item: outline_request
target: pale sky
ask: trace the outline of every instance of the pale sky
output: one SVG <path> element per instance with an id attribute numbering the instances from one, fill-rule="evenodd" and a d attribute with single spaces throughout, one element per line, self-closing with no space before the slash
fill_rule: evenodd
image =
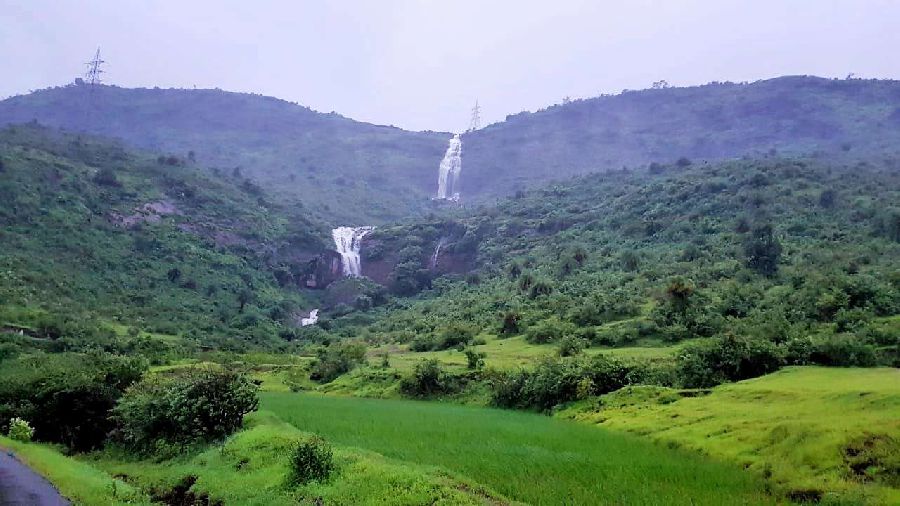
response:
<path id="1" fill-rule="evenodd" d="M 649 87 L 653 81 L 664 79 L 673 85 L 691 85 L 714 81 L 748 81 L 790 74 L 900 78 L 900 0 L 669 0 L 593 0 L 441 0 L 268 1 L 0 0 L 0 98 L 71 81 L 85 71 L 84 64 L 99 45 L 107 65 L 106 83 L 129 87 L 192 87 L 254 92 L 294 101 L 324 112 L 335 111 L 354 119 L 409 128 L 457 131 L 467 127 L 471 107 L 478 98 L 485 122 L 501 121 L 507 114 L 537 109 L 563 100 Z"/>

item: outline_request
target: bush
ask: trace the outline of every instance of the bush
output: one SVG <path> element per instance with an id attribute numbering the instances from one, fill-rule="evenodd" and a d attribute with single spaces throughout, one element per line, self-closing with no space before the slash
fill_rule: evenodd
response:
<path id="1" fill-rule="evenodd" d="M 93 180 L 94 183 L 103 186 L 116 187 L 120 187 L 121 185 L 117 178 L 116 173 L 112 170 L 108 168 L 101 169 L 94 175 Z"/>
<path id="2" fill-rule="evenodd" d="M 586 340 L 575 336 L 566 336 L 559 342 L 558 349 L 558 354 L 562 357 L 574 356 L 579 354 L 586 348 L 588 344 Z"/>
<path id="3" fill-rule="evenodd" d="M 770 341 L 763 339 L 738 337 L 730 334 L 710 342 L 692 345 L 684 348 L 678 359 L 680 367 L 680 376 L 686 388 L 701 388 L 710 387 L 728 381 L 737 381 L 760 376 L 775 371 L 781 367 L 783 360 L 781 353 Z"/>
<path id="4" fill-rule="evenodd" d="M 502 407 L 548 410 L 557 405 L 593 395 L 598 395 L 616 390 L 626 385 L 628 372 L 628 368 L 616 360 L 602 355 L 598 355 L 588 360 L 583 358 L 573 359 L 557 359 L 545 358 L 532 370 L 519 370 L 498 375 L 492 382 L 492 404 Z"/>
<path id="5" fill-rule="evenodd" d="M 146 366 L 145 361 L 96 353 L 88 355 L 65 353 L 61 354 L 24 356 L 5 361 L 0 369 L 0 424 L 7 425 L 14 418 L 30 420 L 34 430 L 34 440 L 65 444 L 70 450 L 83 451 L 99 448 L 115 425 L 110 418 L 112 410 L 126 388 L 139 379 Z"/>
<path id="6" fill-rule="evenodd" d="M 24 442 L 28 442 L 32 440 L 34 434 L 34 430 L 28 422 L 20 418 L 12 418 L 10 421 L 8 433 L 8 437 L 16 441 Z"/>
<path id="7" fill-rule="evenodd" d="M 809 357 L 809 362 L 820 365 L 850 367 L 870 367 L 876 365 L 877 359 L 873 348 L 851 335 L 839 334 L 814 342 Z"/>
<path id="8" fill-rule="evenodd" d="M 564 322 L 555 317 L 552 317 L 541 321 L 529 327 L 525 333 L 525 337 L 528 342 L 534 344 L 541 344 L 553 342 L 560 340 L 563 336 L 575 333 L 575 326 L 568 322 Z"/>
<path id="9" fill-rule="evenodd" d="M 115 434 L 118 441 L 135 450 L 147 452 L 167 450 L 171 447 L 182 449 L 190 445 L 220 439 L 234 432 L 241 427 L 244 415 L 256 410 L 258 406 L 258 385 L 242 373 L 226 370 L 203 368 L 184 371 L 169 377 L 154 375 L 131 387 L 120 400 L 113 412 L 118 428 Z"/>
<path id="10" fill-rule="evenodd" d="M 412 373 L 401 380 L 400 389 L 403 394 L 413 397 L 430 397 L 439 395 L 452 393 L 458 390 L 455 379 L 447 373 L 436 359 L 431 359 L 419 362 Z"/>
<path id="11" fill-rule="evenodd" d="M 311 379 L 323 383 L 327 383 L 352 370 L 360 364 L 365 363 L 366 347 L 363 343 L 355 342 L 334 342 L 326 348 L 319 349 L 317 360 L 310 375 Z"/>
<path id="12" fill-rule="evenodd" d="M 754 227 L 744 241 L 744 249 L 747 266 L 765 276 L 772 276 L 776 274 L 778 269 L 778 263 L 782 249 L 780 244 L 774 236 L 773 227 L 769 224 Z"/>
<path id="13" fill-rule="evenodd" d="M 328 479 L 335 468 L 333 460 L 333 453 L 330 443 L 317 436 L 304 440 L 298 441 L 291 451 L 290 464 L 290 483 L 295 484 L 303 484 L 313 481 L 324 481 Z"/>
<path id="14" fill-rule="evenodd" d="M 487 355 L 483 352 L 477 352 L 471 349 L 467 349 L 464 351 L 467 361 L 467 368 L 470 370 L 478 370 L 484 367 L 484 360 Z"/>

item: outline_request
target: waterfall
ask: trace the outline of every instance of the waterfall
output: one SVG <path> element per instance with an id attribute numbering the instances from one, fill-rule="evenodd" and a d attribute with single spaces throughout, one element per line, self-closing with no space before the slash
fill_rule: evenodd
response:
<path id="1" fill-rule="evenodd" d="M 437 267 L 439 258 L 440 252 L 446 241 L 446 237 L 441 237 L 437 244 L 435 249 L 431 257 L 429 264 L 429 268 L 433 270 Z"/>
<path id="2" fill-rule="evenodd" d="M 333 229 L 332 234 L 335 244 L 336 250 L 341 256 L 342 271 L 345 276 L 352 277 L 357 277 L 361 276 L 361 263 L 360 256 L 361 240 L 375 228 L 370 226 L 363 227 L 340 227 Z"/>
<path id="3" fill-rule="evenodd" d="M 461 140 L 459 134 L 455 134 L 449 142 L 447 150 L 439 166 L 439 173 L 437 199 L 454 200 L 459 200 L 459 194 L 458 187 L 461 168 Z"/>
<path id="4" fill-rule="evenodd" d="M 319 309 L 314 309 L 310 311 L 308 318 L 301 318 L 301 326 L 306 326 L 316 324 L 318 320 Z"/>

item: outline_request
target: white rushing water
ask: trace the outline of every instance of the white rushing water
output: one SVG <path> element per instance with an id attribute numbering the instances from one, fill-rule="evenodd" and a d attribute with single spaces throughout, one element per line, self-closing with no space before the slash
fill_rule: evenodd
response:
<path id="1" fill-rule="evenodd" d="M 308 318 L 301 318 L 301 326 L 306 326 L 316 324 L 318 320 L 319 309 L 313 309 L 309 314 Z"/>
<path id="2" fill-rule="evenodd" d="M 434 269 L 437 267 L 440 253 L 442 248 L 445 244 L 447 238 L 441 237 L 437 244 L 435 249 L 431 257 L 429 264 L 429 269 Z"/>
<path id="3" fill-rule="evenodd" d="M 340 227 L 333 229 L 332 233 L 335 244 L 336 250 L 341 256 L 342 271 L 345 276 L 352 277 L 357 277 L 361 276 L 361 265 L 360 254 L 361 242 L 364 237 L 375 228 L 370 226 L 364 227 Z"/>
<path id="4" fill-rule="evenodd" d="M 458 200 L 459 196 L 458 186 L 461 169 L 461 140 L 459 134 L 455 134 L 453 138 L 449 141 L 448 148 L 439 166 L 439 173 L 437 199 Z"/>

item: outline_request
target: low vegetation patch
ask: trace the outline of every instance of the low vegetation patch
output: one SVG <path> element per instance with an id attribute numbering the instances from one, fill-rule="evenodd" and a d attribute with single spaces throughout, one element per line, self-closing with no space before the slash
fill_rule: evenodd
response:
<path id="1" fill-rule="evenodd" d="M 771 375 L 705 390 L 679 390 L 655 387 L 629 388 L 577 403 L 559 412 L 559 416 L 644 435 L 661 443 L 689 448 L 745 467 L 764 479 L 773 491 L 796 500 L 817 500 L 837 504 L 892 504 L 900 502 L 900 487 L 897 482 L 900 427 L 900 374 L 895 368 L 845 369 L 814 367 L 790 367 Z"/>
<path id="2" fill-rule="evenodd" d="M 562 496 L 571 504 L 597 504 L 598 500 L 619 504 L 772 504 L 759 482 L 736 466 L 718 463 L 687 452 L 673 450 L 628 436 L 530 413 L 432 402 L 346 398 L 308 394 L 262 392 L 261 408 L 271 411 L 297 427 L 320 434 L 335 443 L 378 452 L 388 457 L 428 466 L 435 466 L 473 478 L 512 499 L 534 504 L 557 504 Z M 350 475 L 336 451 L 335 458 L 340 476 Z"/>

